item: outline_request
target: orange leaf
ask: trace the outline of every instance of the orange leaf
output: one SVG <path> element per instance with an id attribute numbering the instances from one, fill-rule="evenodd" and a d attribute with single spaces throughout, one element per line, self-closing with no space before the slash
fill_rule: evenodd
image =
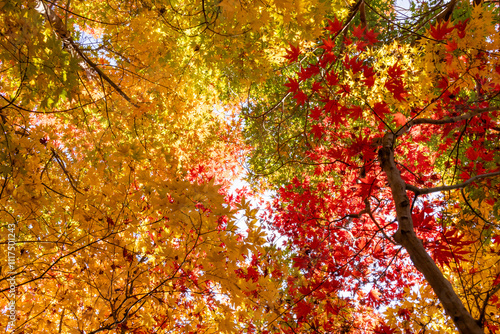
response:
<path id="1" fill-rule="evenodd" d="M 398 126 L 404 126 L 406 124 L 407 120 L 407 119 L 403 114 L 398 112 L 399 113 L 394 114 L 394 120 Z"/>

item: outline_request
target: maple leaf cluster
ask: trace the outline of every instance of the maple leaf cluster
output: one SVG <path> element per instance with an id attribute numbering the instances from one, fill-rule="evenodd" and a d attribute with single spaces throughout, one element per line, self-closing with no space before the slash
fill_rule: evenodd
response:
<path id="1" fill-rule="evenodd" d="M 418 53 L 410 47 L 395 44 L 389 51 L 376 45 L 375 33 L 360 26 L 352 28 L 351 34 L 345 34 L 342 42 L 335 42 L 344 26 L 339 20 L 329 22 L 317 53 L 306 53 L 294 46 L 290 51 L 289 62 L 300 61 L 300 66 L 285 84 L 293 102 L 287 105 L 290 114 L 302 115 L 303 131 L 295 135 L 303 140 L 303 163 L 312 167 L 302 167 L 297 159 L 290 161 L 301 173 L 277 186 L 277 194 L 269 212 L 270 226 L 287 237 L 286 245 L 293 254 L 293 266 L 305 275 L 306 281 L 289 283 L 288 293 L 295 297 L 297 319 L 305 324 L 315 318 L 323 307 L 315 303 L 314 295 L 338 296 L 354 310 L 361 305 L 375 308 L 404 300 L 408 294 L 408 287 L 415 289 L 426 285 L 429 278 L 402 243 L 399 235 L 401 228 L 398 203 L 393 202 L 394 191 L 381 152 L 388 133 L 398 138 L 390 145 L 402 183 L 406 184 L 408 201 L 405 205 L 411 207 L 412 228 L 426 251 L 443 271 L 452 269 L 454 277 L 471 277 L 477 268 L 465 275 L 461 263 L 468 263 L 473 253 L 499 260 L 492 242 L 498 234 L 498 209 L 492 214 L 482 215 L 465 199 L 469 193 L 479 196 L 486 189 L 498 189 L 499 157 L 493 143 L 499 143 L 498 120 L 499 78 L 497 74 L 499 59 L 495 52 L 498 39 L 482 45 L 473 58 L 466 50 L 476 44 L 480 14 L 477 6 L 472 18 L 456 22 L 439 22 L 431 26 L 428 33 L 432 38 L 420 42 L 426 52 L 434 52 L 444 59 L 447 66 L 441 66 L 443 61 L 417 60 Z M 496 296 L 499 280 L 491 274 L 483 282 L 481 294 L 487 294 L 483 308 L 471 310 L 472 315 L 491 331 L 496 332 Z M 447 211 L 454 201 L 449 191 L 462 191 L 464 198 L 460 204 L 478 214 L 472 221 L 457 223 L 455 216 Z M 471 236 L 468 229 L 488 221 L 487 232 L 481 237 Z M 418 319 L 418 313 L 405 308 L 394 317 L 400 319 Z M 498 193 L 487 198 L 490 206 L 499 207 Z M 457 290 L 463 300 L 467 300 L 467 292 L 457 284 Z M 383 59 L 373 58 L 378 49 L 379 54 L 393 54 Z M 383 321 L 378 325 L 391 332 Z M 485 308 L 494 310 L 486 317 Z"/>
<path id="2" fill-rule="evenodd" d="M 359 1 L 349 4 L 336 0 L 204 1 L 29 1 L 0 1 L 0 301 L 0 322 L 7 333 L 265 333 L 384 333 L 451 332 L 456 328 L 463 333 L 500 332 L 500 184 L 499 125 L 500 67 L 497 5 L 481 1 L 413 4 L 406 18 L 399 17 L 393 3 Z M 250 197 L 273 193 L 266 205 Z M 250 188 L 235 181 L 248 177 Z"/>

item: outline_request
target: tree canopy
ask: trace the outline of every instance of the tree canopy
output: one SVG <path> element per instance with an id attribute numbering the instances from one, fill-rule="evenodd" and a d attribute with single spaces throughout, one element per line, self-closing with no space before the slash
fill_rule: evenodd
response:
<path id="1" fill-rule="evenodd" d="M 83 1 L 0 1 L 0 273 L 1 327 L 8 333 L 453 333 L 500 333 L 500 97 L 500 7 L 496 1 L 409 1 L 407 8 L 387 1 L 288 0 L 254 1 Z M 267 191 L 272 199 L 257 206 L 252 200 Z M 245 177 L 251 188 L 233 189 Z"/>

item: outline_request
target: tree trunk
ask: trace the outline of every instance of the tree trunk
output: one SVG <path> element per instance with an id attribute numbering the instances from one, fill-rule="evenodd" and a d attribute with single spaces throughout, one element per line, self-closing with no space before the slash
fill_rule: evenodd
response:
<path id="1" fill-rule="evenodd" d="M 394 237 L 397 242 L 405 248 L 415 266 L 423 275 L 432 288 L 439 299 L 447 314 L 451 317 L 460 333 L 467 334 L 484 334 L 482 329 L 466 309 L 458 296 L 453 289 L 449 281 L 445 278 L 440 270 L 426 251 L 421 240 L 417 238 L 413 226 L 410 201 L 406 193 L 406 185 L 401 177 L 400 172 L 395 165 L 393 147 L 395 136 L 391 133 L 386 133 L 383 139 L 382 147 L 379 152 L 381 166 L 387 176 L 395 204 L 398 223 L 398 229 Z"/>

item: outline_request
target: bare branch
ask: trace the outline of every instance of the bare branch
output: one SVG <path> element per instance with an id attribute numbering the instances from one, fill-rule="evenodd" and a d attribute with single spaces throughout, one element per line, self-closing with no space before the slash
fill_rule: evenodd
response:
<path id="1" fill-rule="evenodd" d="M 67 176 L 68 179 L 72 188 L 77 192 L 81 194 L 83 193 L 79 191 L 76 185 L 76 182 L 70 173 L 66 168 L 63 161 L 53 148 L 51 150 L 56 160 L 66 176 Z"/>
<path id="2" fill-rule="evenodd" d="M 455 7 L 457 0 L 451 0 L 447 5 L 443 11 L 439 13 L 435 20 L 438 22 L 445 21 L 449 20 L 449 19 L 451 16 Z"/>
<path id="3" fill-rule="evenodd" d="M 397 245 L 397 244 L 394 240 L 394 239 L 387 235 L 383 228 L 384 227 L 381 227 L 375 219 L 373 215 L 373 213 L 371 209 L 370 203 L 367 197 L 364 201 L 366 207 L 365 208 L 366 212 L 369 216 L 370 218 L 387 240 L 389 240 L 392 244 Z"/>
<path id="4" fill-rule="evenodd" d="M 426 188 L 422 189 L 412 185 L 406 183 L 406 189 L 411 191 L 418 195 L 423 195 L 438 192 L 446 191 L 463 188 L 476 181 L 480 179 L 491 177 L 495 176 L 500 175 L 500 171 L 485 174 L 477 175 L 459 184 L 452 185 L 448 186 L 443 186 L 431 188 Z"/>

